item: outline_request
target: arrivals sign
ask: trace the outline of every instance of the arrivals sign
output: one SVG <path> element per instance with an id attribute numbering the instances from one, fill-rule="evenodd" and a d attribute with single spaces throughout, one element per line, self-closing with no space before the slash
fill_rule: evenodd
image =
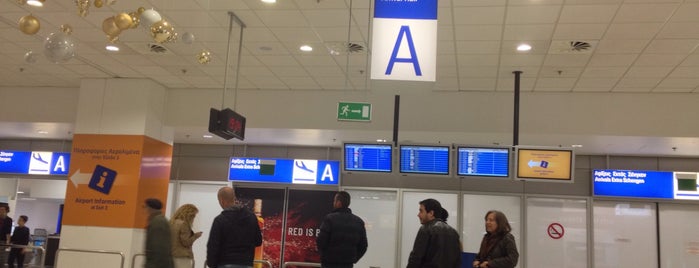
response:
<path id="1" fill-rule="evenodd" d="M 697 178 L 699 174 L 694 172 L 649 171 L 629 170 L 593 170 L 593 190 L 595 196 L 605 196 L 666 199 L 676 199 L 699 200 L 699 187 L 697 183 Z"/>
<path id="2" fill-rule="evenodd" d="M 37 175 L 67 175 L 70 161 L 70 153 L 65 153 L 38 151 L 34 151 L 30 152 L 26 151 L 14 151 L 2 150 L 0 153 L 0 173 L 24 174 Z"/>
<path id="3" fill-rule="evenodd" d="M 229 173 L 228 177 L 229 181 L 248 182 L 282 183 L 289 184 L 308 184 L 337 185 L 339 181 L 339 161 L 329 160 L 289 159 L 271 159 L 249 158 L 231 157 L 229 164 Z"/>
<path id="4" fill-rule="evenodd" d="M 436 77 L 437 26 L 438 0 L 375 0 L 375 6 L 373 22 L 372 42 L 371 79 L 418 81 L 429 81 L 434 82 Z"/>

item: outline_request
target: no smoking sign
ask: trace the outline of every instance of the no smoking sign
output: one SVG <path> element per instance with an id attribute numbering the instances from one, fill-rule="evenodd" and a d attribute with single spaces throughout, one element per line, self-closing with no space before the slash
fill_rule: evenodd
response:
<path id="1" fill-rule="evenodd" d="M 548 235 L 553 239 L 560 239 L 564 236 L 565 230 L 563 226 L 559 223 L 552 223 L 548 226 L 547 231 Z"/>

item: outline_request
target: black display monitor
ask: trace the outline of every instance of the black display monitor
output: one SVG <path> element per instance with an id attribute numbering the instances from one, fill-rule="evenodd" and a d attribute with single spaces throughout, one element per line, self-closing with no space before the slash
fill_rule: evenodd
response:
<path id="1" fill-rule="evenodd" d="M 348 172 L 377 172 L 390 173 L 393 171 L 392 167 L 393 159 L 392 144 L 379 143 L 344 143 L 343 150 L 343 171 Z"/>
<path id="2" fill-rule="evenodd" d="M 511 148 L 507 147 L 481 147 L 475 146 L 457 145 L 457 163 L 456 172 L 457 176 L 474 176 L 497 177 L 508 178 L 510 175 L 510 154 Z"/>
<path id="3" fill-rule="evenodd" d="M 426 145 L 400 144 L 400 167 L 399 169 L 400 173 L 411 174 L 444 175 L 450 175 L 450 149 L 451 145 Z"/>

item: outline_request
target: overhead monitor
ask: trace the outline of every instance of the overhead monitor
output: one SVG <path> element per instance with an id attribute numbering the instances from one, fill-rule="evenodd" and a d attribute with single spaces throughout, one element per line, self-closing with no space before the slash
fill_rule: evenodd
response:
<path id="1" fill-rule="evenodd" d="M 538 181 L 561 182 L 573 182 L 574 160 L 574 153 L 572 148 L 550 147 L 517 147 L 516 154 L 516 179 Z"/>
<path id="2" fill-rule="evenodd" d="M 593 170 L 592 176 L 593 184 L 593 192 L 595 196 L 627 197 L 634 198 L 668 199 L 699 200 L 699 187 L 697 180 L 699 173 L 691 172 L 655 171 L 633 170 Z"/>
<path id="3" fill-rule="evenodd" d="M 484 147 L 461 145 L 456 145 L 456 160 L 457 158 L 456 172 L 457 176 L 473 176 L 496 177 L 508 178 L 510 175 L 509 169 L 510 165 L 510 147 Z"/>
<path id="4" fill-rule="evenodd" d="M 344 143 L 343 150 L 343 171 L 348 172 L 378 172 L 389 173 L 393 171 L 392 167 L 393 159 L 393 145 L 384 143 L 351 143 Z"/>
<path id="5" fill-rule="evenodd" d="M 400 160 L 399 169 L 400 173 L 409 174 L 445 175 L 450 175 L 450 149 L 451 145 L 423 145 L 399 144 Z"/>

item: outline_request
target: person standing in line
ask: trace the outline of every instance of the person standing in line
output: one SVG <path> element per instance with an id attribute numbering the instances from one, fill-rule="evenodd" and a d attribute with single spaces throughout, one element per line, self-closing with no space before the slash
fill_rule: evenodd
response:
<path id="1" fill-rule="evenodd" d="M 11 243 L 14 245 L 28 245 L 30 238 L 30 233 L 29 229 L 25 225 L 29 218 L 25 215 L 21 215 L 18 220 L 18 225 L 15 229 L 13 234 L 11 238 Z M 16 259 L 18 268 L 23 268 L 24 266 L 25 253 L 27 252 L 28 248 L 12 248 L 9 255 L 8 262 L 8 268 L 14 268 L 14 263 Z"/>
<path id="2" fill-rule="evenodd" d="M 170 226 L 167 219 L 161 214 L 162 204 L 160 200 L 153 198 L 145 199 L 145 208 L 149 216 L 148 219 L 148 225 L 146 231 L 145 253 L 146 257 L 145 268 L 173 268 L 171 236 Z"/>
<path id="3" fill-rule="evenodd" d="M 448 217 L 448 213 L 436 199 L 426 199 L 418 203 L 420 204 L 418 216 L 422 225 L 418 232 L 411 252 L 408 261 L 407 268 L 456 268 L 461 267 L 461 244 L 458 232 L 446 223 Z"/>
<path id="4" fill-rule="evenodd" d="M 206 262 L 209 267 L 214 268 L 252 268 L 254 259 L 255 247 L 262 245 L 262 236 L 256 215 L 247 208 L 236 203 L 235 193 L 233 187 L 221 187 L 218 192 L 218 200 L 220 205 L 223 210 L 213 221 L 207 244 L 207 253 Z"/>
<path id="5" fill-rule="evenodd" d="M 9 205 L 6 203 L 0 203 L 0 265 L 4 265 L 7 261 L 7 251 L 9 248 L 1 245 L 9 245 L 11 241 L 11 233 L 13 220 L 6 214 L 10 212 Z"/>
<path id="6" fill-rule="evenodd" d="M 316 240 L 318 250 L 321 256 L 321 264 L 323 268 L 350 268 L 361 259 L 367 250 L 368 244 L 364 220 L 353 214 L 349 207 L 351 198 L 349 192 L 342 191 L 335 194 L 333 202 L 334 210 L 324 218 L 320 228 L 320 232 Z"/>
<path id="7" fill-rule="evenodd" d="M 193 243 L 202 235 L 202 232 L 194 232 L 192 229 L 193 222 L 198 212 L 198 208 L 192 204 L 187 204 L 180 206 L 170 220 L 171 235 L 172 241 L 172 254 L 175 268 L 187 268 L 191 267 L 194 256 L 192 248 Z"/>
<path id="8" fill-rule="evenodd" d="M 504 213 L 494 210 L 486 212 L 485 219 L 485 225 L 486 233 L 482 240 L 478 255 L 473 263 L 473 268 L 513 268 L 517 265 L 519 254 L 517 250 L 514 237 L 511 233 L 511 227 Z"/>

